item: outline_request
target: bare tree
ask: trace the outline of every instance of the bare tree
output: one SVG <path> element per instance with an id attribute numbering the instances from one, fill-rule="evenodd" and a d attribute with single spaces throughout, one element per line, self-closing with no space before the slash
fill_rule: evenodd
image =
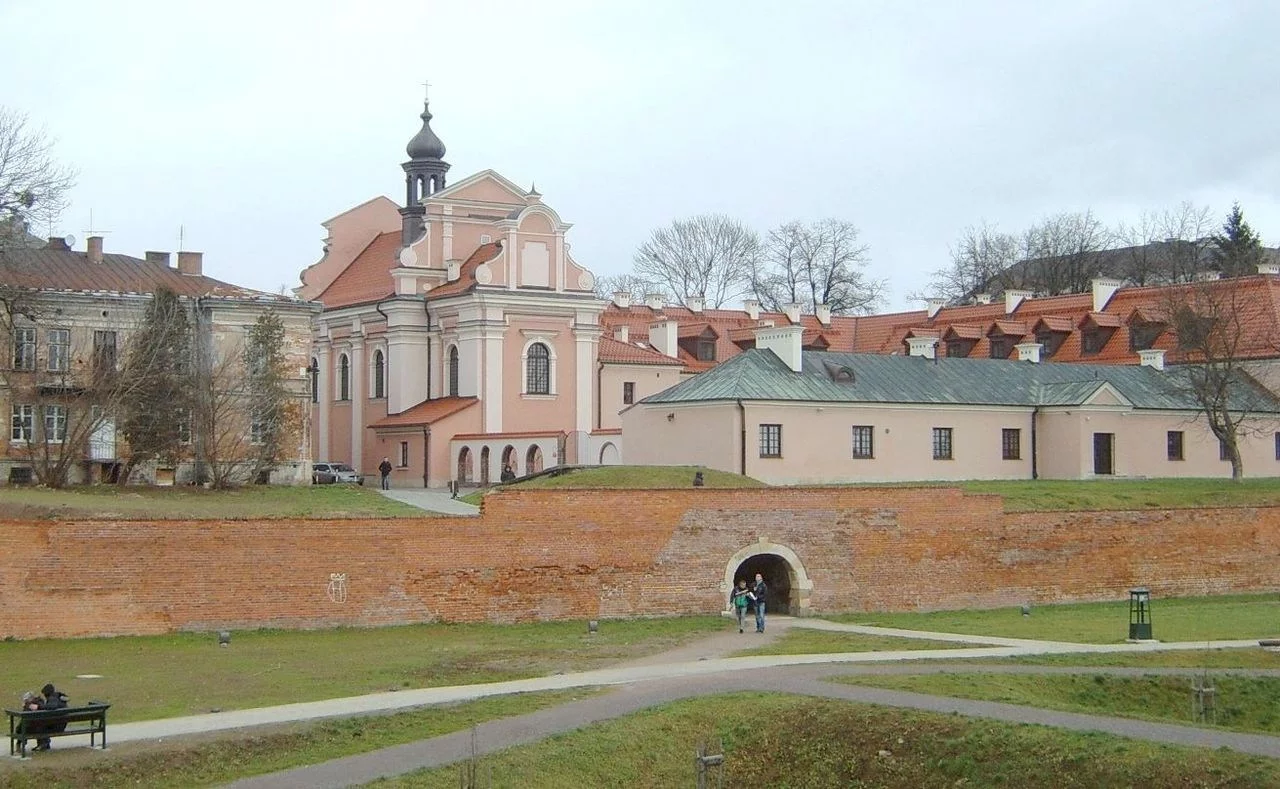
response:
<path id="1" fill-rule="evenodd" d="M 1166 283 L 1191 283 L 1207 268 L 1211 238 L 1210 232 L 1211 226 L 1209 206 L 1198 206 L 1185 200 L 1175 208 L 1161 212 L 1157 225 L 1160 236 L 1164 239 L 1167 270 Z"/>
<path id="2" fill-rule="evenodd" d="M 1270 426 L 1260 422 L 1259 415 L 1269 401 L 1260 386 L 1248 373 L 1242 351 L 1245 342 L 1274 344 L 1275 338 L 1248 337 L 1241 315 L 1250 312 L 1240 288 L 1221 282 L 1200 282 L 1166 290 L 1162 308 L 1176 337 L 1175 361 L 1180 363 L 1169 372 L 1168 383 L 1175 391 L 1193 398 L 1213 435 L 1219 440 L 1224 454 L 1231 463 L 1233 480 L 1241 479 L 1244 472 L 1239 445 L 1241 436 L 1269 433 Z"/>
<path id="3" fill-rule="evenodd" d="M 0 106 L 0 256 L 7 244 L 16 243 L 32 225 L 38 227 L 57 219 L 68 203 L 66 197 L 74 182 L 75 176 L 73 171 L 57 163 L 52 156 L 53 143 L 44 130 L 31 128 L 25 115 Z"/>
<path id="4" fill-rule="evenodd" d="M 661 293 L 666 299 L 670 294 L 666 293 L 664 287 L 652 281 L 630 273 L 600 276 L 596 279 L 595 292 L 598 297 L 608 300 L 613 298 L 616 293 L 626 293 L 635 301 L 642 301 L 647 294 Z"/>
<path id="5" fill-rule="evenodd" d="M 132 336 L 122 375 L 133 383 L 137 394 L 121 405 L 121 431 L 128 443 L 129 453 L 119 480 L 120 484 L 127 484 L 134 468 L 141 462 L 155 458 L 175 462 L 182 445 L 189 440 L 190 386 L 193 370 L 191 363 L 191 331 L 186 309 L 174 291 L 161 288 L 153 294 L 140 327 Z"/>
<path id="6" fill-rule="evenodd" d="M 1018 238 L 1014 235 L 1001 232 L 994 226 L 984 222 L 980 225 L 967 227 L 950 251 L 951 264 L 933 272 L 929 295 L 945 299 L 953 304 L 967 302 L 979 293 L 1003 291 L 1009 270 L 1018 262 L 1021 250 Z"/>
<path id="7" fill-rule="evenodd" d="M 1103 252 L 1111 242 L 1111 234 L 1090 211 L 1060 213 L 1046 217 L 1024 232 L 1022 239 L 1022 263 L 1009 271 L 1015 275 L 1009 285 L 1052 295 L 1090 291 L 1092 279 L 1103 273 Z"/>
<path id="8" fill-rule="evenodd" d="M 759 241 L 754 231 L 740 222 L 725 215 L 704 214 L 674 221 L 668 226 L 653 231 L 649 239 L 640 246 L 634 256 L 635 275 L 641 279 L 657 283 L 679 301 L 689 297 L 703 297 L 709 307 L 718 308 L 748 292 L 754 261 L 759 252 Z"/>
<path id="9" fill-rule="evenodd" d="M 827 305 L 833 314 L 868 313 L 881 302 L 886 285 L 884 281 L 871 279 L 866 273 L 868 247 L 860 242 L 858 229 L 852 223 L 834 218 L 812 223 L 791 222 L 770 230 L 752 272 L 752 288 L 757 298 L 766 309 L 780 312 L 786 304 L 800 304 L 811 314 L 820 305 Z"/>

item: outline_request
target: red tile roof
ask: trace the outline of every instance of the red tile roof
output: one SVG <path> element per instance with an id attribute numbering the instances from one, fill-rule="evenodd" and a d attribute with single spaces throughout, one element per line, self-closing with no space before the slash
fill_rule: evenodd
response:
<path id="1" fill-rule="evenodd" d="M 372 428 L 407 427 L 429 425 L 472 406 L 479 402 L 477 397 L 446 397 L 433 400 L 426 400 L 400 413 L 388 415 L 368 426 Z"/>
<path id="2" fill-rule="evenodd" d="M 598 360 L 602 362 L 624 364 L 667 365 L 678 366 L 682 364 L 679 360 L 666 356 L 646 345 L 642 346 L 632 342 L 623 342 L 611 337 L 600 337 L 598 349 Z"/>
<path id="3" fill-rule="evenodd" d="M 328 309 L 374 301 L 393 295 L 393 283 L 389 271 L 398 265 L 401 236 L 401 232 L 388 232 L 376 236 L 365 248 L 329 285 L 317 298 Z"/>
<path id="4" fill-rule="evenodd" d="M 985 335 L 985 330 L 983 325 L 952 325 L 947 331 L 944 336 L 971 340 L 981 340 Z"/>
<path id="5" fill-rule="evenodd" d="M 1011 336 L 1016 336 L 1020 337 L 1028 334 L 1028 327 L 1025 321 L 1015 320 L 996 320 L 991 332 Z"/>
<path id="6" fill-rule="evenodd" d="M 435 288 L 428 292 L 428 296 L 432 298 L 443 296 L 454 295 L 470 291 L 477 284 L 475 278 L 475 270 L 480 264 L 489 262 L 497 257 L 502 251 L 502 242 L 498 240 L 480 245 L 460 266 L 458 279 L 452 282 L 446 283 Z"/>
<path id="7" fill-rule="evenodd" d="M 294 300 L 288 297 L 242 287 L 201 275 L 186 275 L 160 261 L 149 261 L 122 254 L 104 254 L 101 262 L 89 261 L 87 253 L 68 250 L 19 248 L 8 250 L 0 259 L 0 283 L 16 287 L 58 291 L 150 294 L 164 287 L 181 296 L 250 299 L 289 302 Z"/>

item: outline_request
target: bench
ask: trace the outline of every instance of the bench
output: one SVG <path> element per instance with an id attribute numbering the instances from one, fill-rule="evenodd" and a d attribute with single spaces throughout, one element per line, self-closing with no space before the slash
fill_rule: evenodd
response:
<path id="1" fill-rule="evenodd" d="M 10 755 L 27 759 L 27 741 L 66 736 L 89 734 L 91 747 L 106 748 L 106 717 L 110 704 L 92 701 L 82 707 L 68 707 L 56 710 L 5 710 L 9 723 Z M 101 734 L 101 746 L 96 745 L 96 737 Z M 61 727 L 61 731 L 49 730 Z"/>

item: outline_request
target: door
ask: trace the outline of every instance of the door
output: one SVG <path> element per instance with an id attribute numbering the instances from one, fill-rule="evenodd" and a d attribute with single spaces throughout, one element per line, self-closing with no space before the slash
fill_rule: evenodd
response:
<path id="1" fill-rule="evenodd" d="M 1096 433 L 1093 435 L 1094 441 L 1094 475 L 1114 475 L 1114 434 L 1108 433 Z"/>

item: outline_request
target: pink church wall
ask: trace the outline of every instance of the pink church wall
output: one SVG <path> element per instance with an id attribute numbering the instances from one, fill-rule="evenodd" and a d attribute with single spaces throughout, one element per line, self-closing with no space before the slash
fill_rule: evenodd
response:
<path id="1" fill-rule="evenodd" d="M 304 270 L 301 276 L 303 284 L 298 291 L 299 298 L 310 300 L 319 296 L 373 239 L 381 233 L 397 231 L 402 227 L 397 205 L 385 197 L 378 197 L 335 217 L 325 224 L 328 234 L 328 251 L 316 264 Z"/>
<path id="2" fill-rule="evenodd" d="M 503 432 L 514 432 L 556 429 L 572 429 L 576 405 L 576 343 L 565 319 L 555 321 L 508 313 L 509 324 L 503 346 Z M 554 396 L 522 395 L 525 367 L 522 357 L 528 338 L 525 331 L 554 336 L 538 338 L 553 350 Z"/>

